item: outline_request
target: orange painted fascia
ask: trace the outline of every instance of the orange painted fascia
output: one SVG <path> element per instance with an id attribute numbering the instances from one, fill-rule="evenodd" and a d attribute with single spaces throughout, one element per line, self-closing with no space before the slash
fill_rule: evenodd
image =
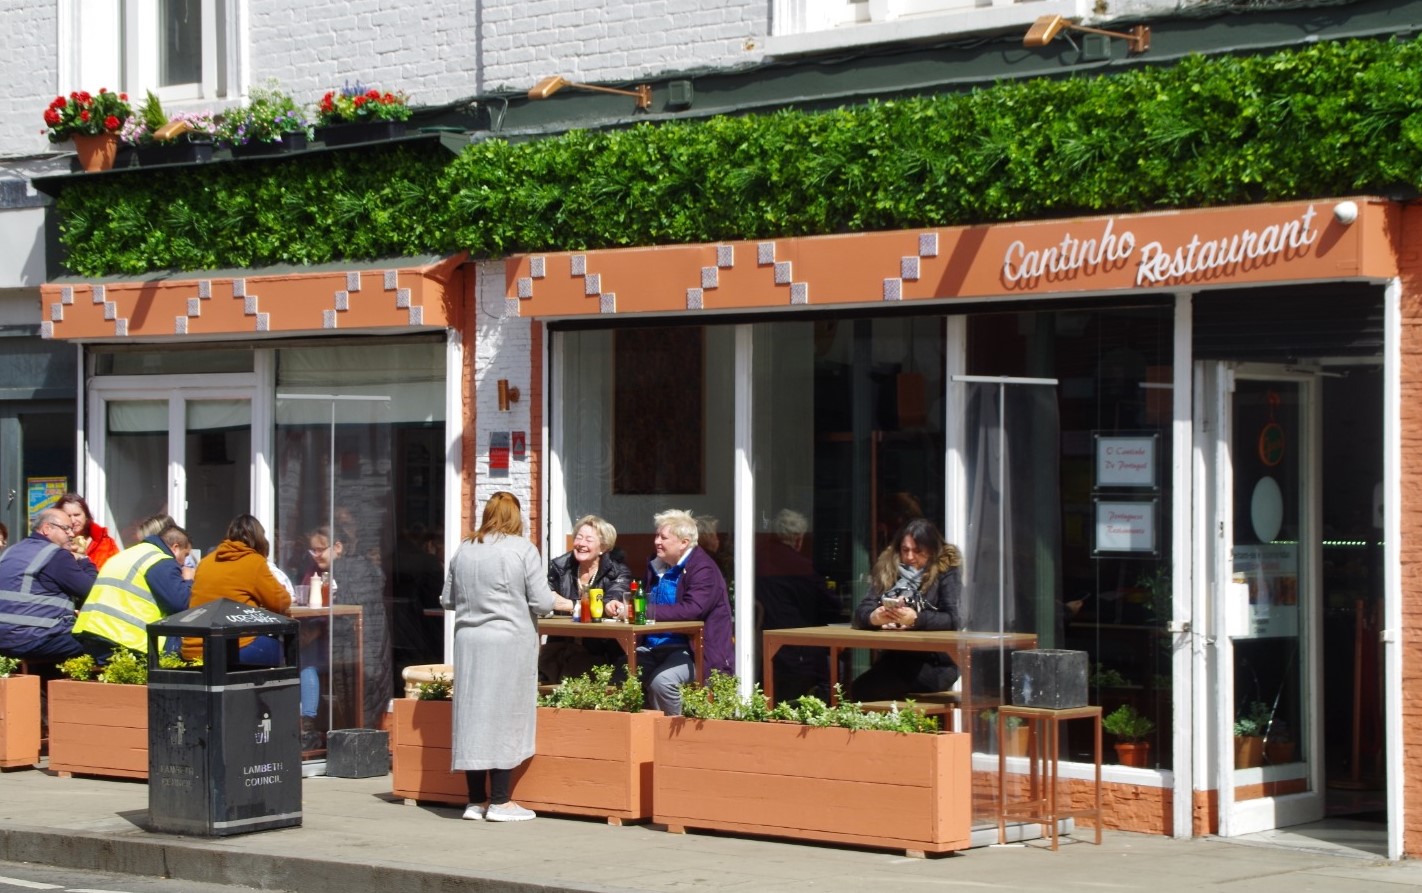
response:
<path id="1" fill-rule="evenodd" d="M 445 328 L 456 315 L 463 296 L 463 253 L 419 266 L 302 272 L 243 276 L 228 275 L 111 283 L 49 283 L 42 286 L 42 336 L 55 339 L 171 338 L 196 341 L 218 336 L 367 331 L 400 329 L 421 330 Z"/>
<path id="2" fill-rule="evenodd" d="M 506 297 L 517 300 L 520 316 L 538 318 L 859 305 L 964 299 L 1031 298 L 1088 293 L 1173 291 L 1269 283 L 1391 278 L 1398 270 L 1399 205 L 1377 197 L 1350 198 L 978 226 L 514 256 L 505 262 Z M 1349 200 L 1357 206 L 1356 219 L 1347 225 L 1336 219 L 1334 208 Z M 1255 246 L 1252 255 L 1239 253 L 1240 246 Z"/>

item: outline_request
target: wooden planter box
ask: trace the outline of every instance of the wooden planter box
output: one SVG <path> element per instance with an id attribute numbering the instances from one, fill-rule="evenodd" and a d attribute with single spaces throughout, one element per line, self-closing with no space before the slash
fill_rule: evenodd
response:
<path id="1" fill-rule="evenodd" d="M 690 720 L 679 717 L 661 717 L 655 723 L 654 821 L 677 833 L 692 828 L 905 850 L 915 856 L 966 849 L 970 844 L 971 740 L 966 733 L 914 734 L 807 727 L 796 724 Z"/>
<path id="2" fill-rule="evenodd" d="M 49 768 L 62 776 L 79 775 L 147 779 L 149 770 L 148 726 L 148 691 L 146 686 L 55 680 L 48 682 L 49 734 Z"/>
<path id="3" fill-rule="evenodd" d="M 629 713 L 542 708 L 538 708 L 535 756 L 514 773 L 512 795 L 519 804 L 543 812 L 604 817 L 611 824 L 647 819 L 652 813 L 652 750 L 653 722 L 662 715 L 658 712 Z M 437 802 L 462 805 L 468 800 L 464 772 L 451 770 L 452 702 L 405 699 L 395 700 L 392 746 L 392 793 L 413 802 Z"/>
<path id="4" fill-rule="evenodd" d="M 40 679 L 36 676 L 17 675 L 0 678 L 0 768 L 12 768 L 35 765 L 39 760 L 41 737 Z"/>

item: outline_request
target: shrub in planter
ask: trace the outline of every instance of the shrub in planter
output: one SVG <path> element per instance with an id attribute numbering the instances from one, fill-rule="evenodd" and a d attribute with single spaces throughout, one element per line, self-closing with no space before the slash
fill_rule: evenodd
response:
<path id="1" fill-rule="evenodd" d="M 1142 714 L 1133 705 L 1123 704 L 1102 719 L 1102 728 L 1119 739 L 1115 745 L 1118 761 L 1122 765 L 1136 767 L 1145 767 L 1149 765 L 1149 742 L 1144 740 L 1155 728 L 1154 721 Z"/>
<path id="2" fill-rule="evenodd" d="M 748 698 L 739 697 L 737 680 L 714 672 L 706 686 L 683 687 L 683 716 L 657 719 L 653 819 L 673 831 L 697 828 L 899 849 L 911 854 L 941 853 L 966 848 L 970 840 L 971 789 L 970 776 L 971 743 L 969 734 L 938 731 L 935 720 L 911 709 L 877 715 L 850 703 L 831 707 L 810 696 L 768 708 L 757 686 Z"/>
<path id="3" fill-rule="evenodd" d="M 54 680 L 48 685 L 50 768 L 61 775 L 92 775 L 145 779 L 148 775 L 148 736 L 147 669 L 144 657 L 120 648 L 102 668 L 86 654 L 63 662 L 59 670 L 70 678 Z M 165 654 L 164 661 L 182 660 Z"/>

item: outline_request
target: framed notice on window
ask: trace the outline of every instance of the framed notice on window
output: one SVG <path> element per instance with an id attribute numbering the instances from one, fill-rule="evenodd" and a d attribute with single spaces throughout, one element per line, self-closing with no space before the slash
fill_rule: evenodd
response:
<path id="1" fill-rule="evenodd" d="M 1157 434 L 1133 435 L 1108 435 L 1096 434 L 1096 484 L 1097 488 L 1122 487 L 1155 488 L 1157 484 L 1156 469 L 1156 449 L 1158 438 Z"/>
<path id="2" fill-rule="evenodd" d="M 1095 507 L 1095 554 L 1122 553 L 1157 554 L 1157 500 L 1107 500 L 1097 499 Z"/>

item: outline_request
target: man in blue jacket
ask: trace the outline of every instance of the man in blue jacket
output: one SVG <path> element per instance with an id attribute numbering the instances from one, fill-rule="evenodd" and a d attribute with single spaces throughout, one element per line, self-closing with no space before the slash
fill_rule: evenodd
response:
<path id="1" fill-rule="evenodd" d="M 0 653 L 13 657 L 58 661 L 81 654 L 84 650 L 72 634 L 77 608 L 87 596 L 97 574 L 94 564 L 82 553 L 71 552 L 69 547 L 73 534 L 69 517 L 62 510 L 51 508 L 38 512 L 32 519 L 31 534 L 8 548 L 0 557 Z"/>

